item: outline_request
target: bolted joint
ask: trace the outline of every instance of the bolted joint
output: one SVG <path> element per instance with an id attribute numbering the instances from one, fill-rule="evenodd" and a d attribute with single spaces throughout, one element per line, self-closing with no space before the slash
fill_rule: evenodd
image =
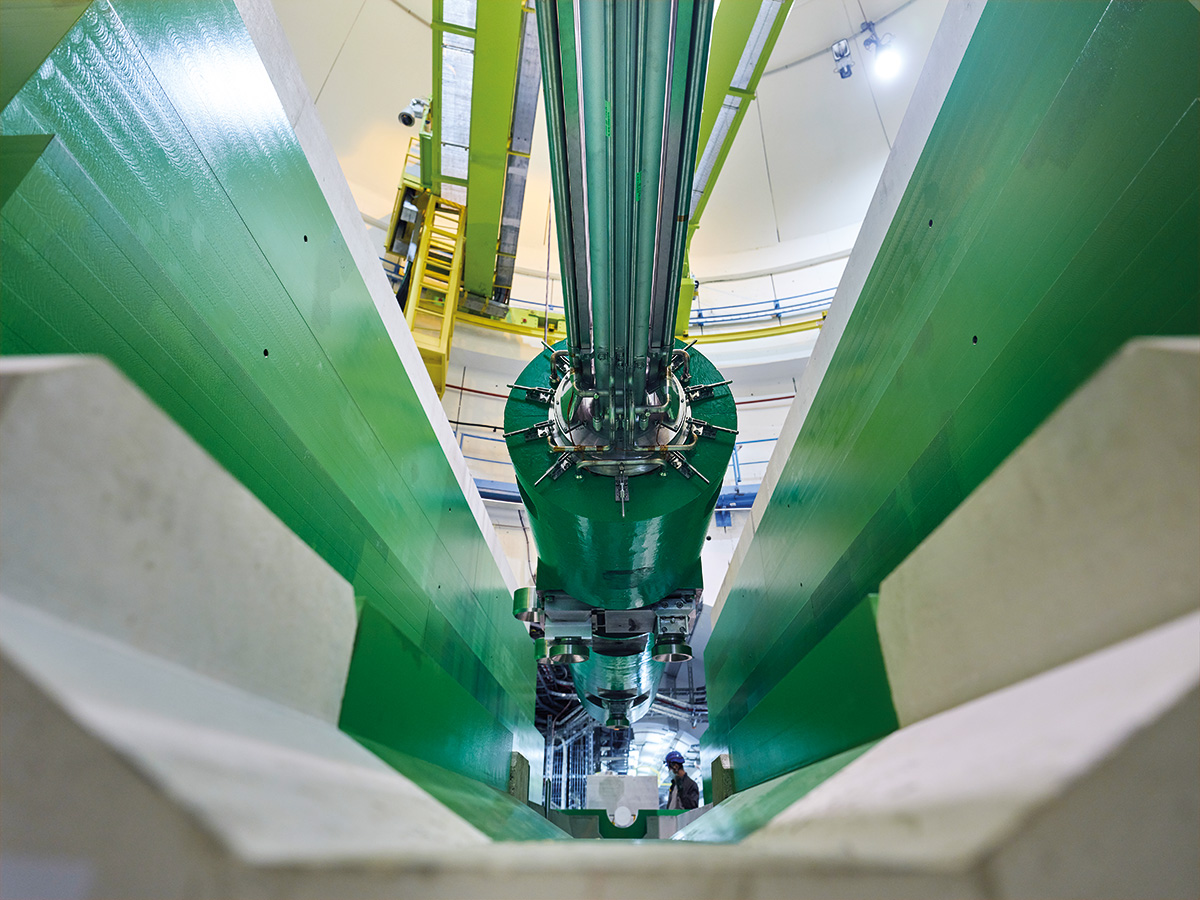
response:
<path id="1" fill-rule="evenodd" d="M 677 662 L 689 660 L 694 656 L 686 641 L 690 618 L 685 614 L 659 615 L 657 625 L 657 633 L 652 653 L 653 660 L 660 662 Z"/>

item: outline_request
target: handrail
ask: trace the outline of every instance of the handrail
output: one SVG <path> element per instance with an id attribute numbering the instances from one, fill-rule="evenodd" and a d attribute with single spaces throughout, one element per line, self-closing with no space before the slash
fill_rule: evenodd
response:
<path id="1" fill-rule="evenodd" d="M 565 308 L 560 304 L 551 303 L 547 306 L 546 302 L 538 302 L 516 297 L 510 297 L 509 303 L 510 307 L 515 305 L 535 311 L 540 312 L 544 312 L 548 309 L 551 313 L 563 314 Z"/>
<path id="2" fill-rule="evenodd" d="M 695 307 L 688 322 L 694 326 L 729 323 L 741 321 L 752 321 L 757 319 L 789 317 L 807 312 L 817 312 L 828 308 L 837 287 L 832 287 L 773 299 L 755 300 L 719 306 Z M 512 296 L 509 305 L 536 312 L 562 314 L 563 306 L 552 303 L 548 305 Z M 809 297 L 818 298 L 811 300 L 802 300 Z M 790 303 L 797 300 L 803 301 L 799 303 Z"/>
<path id="3" fill-rule="evenodd" d="M 823 325 L 835 288 L 821 290 L 773 300 L 751 301 L 747 303 L 694 309 L 689 324 L 699 329 L 700 333 L 691 335 L 700 343 L 719 343 L 773 337 L 819 328 Z M 534 326 L 477 315 L 460 309 L 455 317 L 458 322 L 540 339 L 544 336 L 541 323 Z M 779 324 L 763 328 L 757 328 L 703 331 L 708 327 L 775 319 Z M 509 306 L 543 316 L 547 313 L 547 306 L 512 297 Z M 563 306 L 551 304 L 548 309 L 551 320 L 550 333 L 557 335 L 555 322 L 563 316 Z M 399 276 L 394 262 L 381 258 L 386 273 L 394 285 L 399 282 Z M 789 301 L 818 294 L 829 296 L 796 304 L 782 305 Z M 743 310 L 739 313 L 725 312 L 728 310 Z"/>
<path id="4" fill-rule="evenodd" d="M 836 286 L 813 291 L 805 292 L 778 298 L 757 300 L 746 300 L 742 302 L 713 307 L 707 307 L 707 311 L 711 312 L 729 309 L 738 309 L 759 304 L 778 304 L 807 297 L 813 297 L 827 294 L 832 295 L 836 290 Z"/>
<path id="5" fill-rule="evenodd" d="M 752 301 L 748 303 L 706 308 L 697 308 L 693 313 L 689 323 L 694 326 L 721 324 L 767 318 L 783 319 L 807 313 L 822 312 L 830 307 L 835 289 L 828 289 L 824 291 L 796 295 L 792 297 L 769 300 Z M 788 301 L 816 295 L 822 295 L 815 299 L 783 305 Z"/>
<path id="6" fill-rule="evenodd" d="M 820 329 L 826 320 L 824 312 L 819 318 L 809 319 L 764 328 L 710 332 L 691 336 L 696 344 L 718 343 L 774 337 L 803 331 Z"/>

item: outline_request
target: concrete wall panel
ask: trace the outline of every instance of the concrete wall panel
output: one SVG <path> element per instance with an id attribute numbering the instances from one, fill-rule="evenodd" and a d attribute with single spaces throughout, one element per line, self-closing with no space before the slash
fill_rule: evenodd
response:
<path id="1" fill-rule="evenodd" d="M 1133 341 L 1063 405 L 882 583 L 878 627 L 895 705 L 902 724 L 910 723 L 1140 632 L 1200 606 L 1200 344 L 1187 338 Z"/>
<path id="2" fill-rule="evenodd" d="M 44 357 L 0 360 L 5 385 L 0 417 L 0 540 L 5 548 L 0 587 L 5 595 L 223 681 L 336 724 L 357 624 L 353 591 L 348 583 L 111 365 L 99 360 L 61 360 L 52 370 Z"/>

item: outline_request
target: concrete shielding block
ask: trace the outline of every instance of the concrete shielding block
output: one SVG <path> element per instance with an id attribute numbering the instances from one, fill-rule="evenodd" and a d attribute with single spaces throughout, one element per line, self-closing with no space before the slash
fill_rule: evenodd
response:
<path id="1" fill-rule="evenodd" d="M 723 753 L 718 755 L 712 760 L 711 769 L 712 803 L 717 805 L 735 793 L 735 776 L 729 753 Z"/>
<path id="2" fill-rule="evenodd" d="M 529 796 L 530 788 L 530 768 L 529 761 L 520 753 L 513 750 L 510 754 L 510 768 L 508 788 L 508 793 L 524 803 Z"/>
<path id="3" fill-rule="evenodd" d="M 623 776 L 607 773 L 588 774 L 587 783 L 586 809 L 604 809 L 612 821 L 620 827 L 631 825 L 641 809 L 657 809 L 659 805 L 658 786 L 657 779 L 651 776 Z"/>
<path id="4" fill-rule="evenodd" d="M 9 861 L 70 860 L 95 880 L 87 894 L 112 897 L 169 895 L 188 886 L 172 875 L 174 855 L 212 879 L 214 866 L 364 862 L 488 844 L 489 838 L 330 723 L 0 597 L 0 658 L 5 668 L 0 694 L 3 754 L 0 758 L 0 859 L 7 879 Z M 50 889 L 43 876 L 33 883 L 41 887 L 25 896 L 45 896 Z"/>
<path id="5" fill-rule="evenodd" d="M 1130 342 L 1074 394 L 944 521 L 882 584 L 878 614 L 880 640 L 900 724 L 907 725 L 1133 635 L 1195 609 L 1200 602 L 1200 341 L 1193 339 L 1140 339 Z"/>
<path id="6" fill-rule="evenodd" d="M 0 796 L 0 823 L 4 824 L 0 856 L 3 862 L 4 894 L 9 897 L 51 896 L 69 898 L 100 896 L 181 897 L 193 891 L 198 895 L 219 893 L 221 849 L 204 828 L 179 805 L 136 772 L 114 748 L 85 730 L 22 671 L 5 659 L 0 660 L 0 705 L 3 727 L 0 731 L 0 768 L 6 788 Z M 137 852 L 136 864 L 129 854 Z"/>
<path id="7" fill-rule="evenodd" d="M 7 896 L 462 897 L 562 898 L 639 895 L 670 871 L 662 897 L 890 897 L 1194 896 L 1200 887 L 1196 848 L 1200 809 L 1197 683 L 1200 679 L 1200 613 L 900 730 L 868 750 L 738 845 L 650 841 L 492 842 L 330 725 L 12 603 L 3 602 L 0 755 L 0 854 Z"/>
<path id="8" fill-rule="evenodd" d="M 4 553 L 0 591 L 10 598 L 227 683 L 336 724 L 358 620 L 351 586 L 107 361 L 85 357 L 10 357 L 0 360 L 0 534 Z"/>
<path id="9" fill-rule="evenodd" d="M 1200 889 L 1200 780 L 1195 776 L 1200 764 L 1200 612 L 1192 614 L 898 730 L 819 785 L 742 843 L 743 848 L 789 850 L 798 857 L 871 868 L 891 866 L 898 871 L 967 873 L 987 897 L 1194 897 Z"/>

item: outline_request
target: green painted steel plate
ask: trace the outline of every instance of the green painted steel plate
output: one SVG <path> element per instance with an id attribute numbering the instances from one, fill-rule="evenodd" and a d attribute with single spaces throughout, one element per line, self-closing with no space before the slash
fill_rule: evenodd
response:
<path id="1" fill-rule="evenodd" d="M 527 635 L 511 616 L 511 597 L 450 463 L 349 250 L 234 2 L 116 0 L 92 4 L 0 114 L 7 155 L 11 135 L 54 135 L 3 204 L 2 352 L 95 353 L 107 356 L 352 584 L 365 612 L 346 691 L 347 714 L 359 734 L 501 788 L 507 784 L 509 751 L 515 747 L 540 766 L 541 740 L 532 726 L 534 690 Z M 469 723 L 470 740 L 447 740 L 444 722 Z M 376 672 L 412 679 L 403 693 L 373 677 Z"/>
<path id="2" fill-rule="evenodd" d="M 761 700 L 727 732 L 706 733 L 702 741 L 702 755 L 706 758 L 727 750 L 733 763 L 736 786 L 741 790 L 892 733 L 898 725 L 876 625 L 877 595 L 872 595 L 856 605 L 811 651 L 807 652 Z"/>
<path id="3" fill-rule="evenodd" d="M 739 841 L 753 833 L 874 746 L 879 741 L 872 741 L 773 779 L 737 792 L 699 818 L 691 822 L 672 835 L 673 840 L 721 843 Z"/>
<path id="4" fill-rule="evenodd" d="M 1132 335 L 1197 333 L 1200 317 L 1200 14 L 1189 2 L 1018 2 L 988 3 L 785 465 L 713 633 L 706 654 L 713 748 L 731 740 L 757 708 L 771 708 L 779 728 L 804 729 L 805 722 L 787 702 L 786 680 L 799 661 L 1077 387 Z M 747 740 L 734 767 L 776 752 Z M 791 763 L 801 765 L 804 742 L 797 742 Z"/>
<path id="5" fill-rule="evenodd" d="M 572 837 L 545 818 L 525 801 L 452 771 L 434 765 L 422 759 L 397 752 L 387 745 L 363 739 L 361 743 L 401 773 L 421 786 L 443 804 L 467 820 L 493 840 L 521 841 L 538 840 L 568 840 Z"/>

